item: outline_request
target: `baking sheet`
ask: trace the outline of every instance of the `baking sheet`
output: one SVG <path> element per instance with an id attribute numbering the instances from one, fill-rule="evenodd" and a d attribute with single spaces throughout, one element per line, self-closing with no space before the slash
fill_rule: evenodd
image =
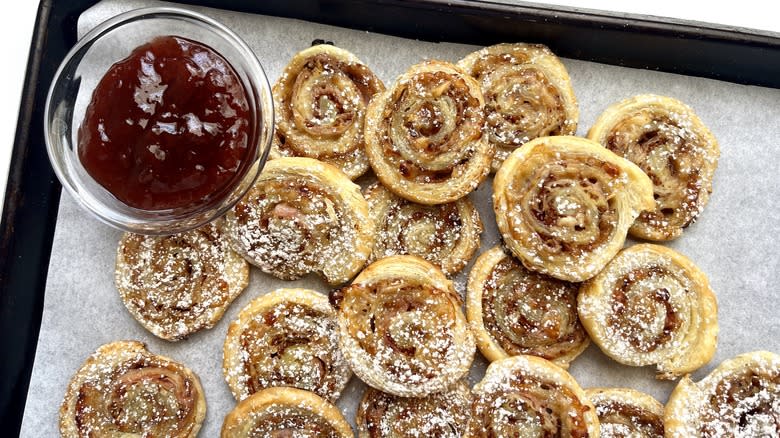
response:
<path id="1" fill-rule="evenodd" d="M 780 221 L 774 219 L 780 207 L 780 195 L 775 176 L 780 166 L 780 90 L 738 85 L 713 80 L 564 59 L 580 105 L 579 135 L 584 135 L 601 112 L 612 103 L 637 94 L 654 93 L 675 97 L 691 105 L 720 141 L 721 157 L 714 181 L 712 198 L 697 223 L 688 228 L 681 238 L 667 245 L 687 255 L 708 275 L 719 302 L 720 331 L 718 349 L 712 362 L 695 373 L 695 379 L 703 376 L 723 360 L 743 352 L 764 349 L 780 353 L 780 321 L 775 314 L 780 305 L 780 287 L 772 277 L 780 272 L 780 255 L 774 239 L 780 234 Z M 330 289 L 315 277 L 286 283 L 252 269 L 250 284 L 214 328 L 176 343 L 160 340 L 141 327 L 125 309 L 113 284 L 115 252 L 121 233 L 102 224 L 80 209 L 69 195 L 63 191 L 53 245 L 38 346 L 21 431 L 21 437 L 58 436 L 58 409 L 70 377 L 99 345 L 121 339 L 143 340 L 151 351 L 181 361 L 200 376 L 209 409 L 200 436 L 217 437 L 224 417 L 236 404 L 221 373 L 222 346 L 228 325 L 243 307 L 258 296 L 279 287 L 302 286 L 326 292 Z M 222 22 L 239 34 L 256 53 L 273 83 L 292 56 L 318 38 L 334 42 L 361 58 L 388 85 L 410 65 L 432 58 L 455 62 L 478 47 L 458 44 L 424 42 L 294 20 L 191 7 Z M 642 390 L 665 402 L 675 383 L 655 381 L 653 367 L 633 368 L 616 364 L 593 345 L 571 364 L 570 371 L 582 386 L 626 386 Z M 107 0 L 86 11 L 79 19 L 79 36 L 110 16 L 133 8 L 162 4 L 150 1 Z M 480 252 L 488 250 L 499 241 L 490 201 L 490 180 L 470 195 L 479 210 L 485 225 Z M 338 403 L 351 423 L 364 386 L 354 377 Z M 477 352 L 469 383 L 477 382 L 484 372 L 485 360 Z M 462 293 L 470 265 L 454 281 Z"/>

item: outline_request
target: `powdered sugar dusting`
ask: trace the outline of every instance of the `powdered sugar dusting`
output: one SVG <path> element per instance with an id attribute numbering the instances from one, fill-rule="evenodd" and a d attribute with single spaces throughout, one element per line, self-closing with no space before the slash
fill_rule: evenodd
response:
<path id="1" fill-rule="evenodd" d="M 212 223 L 193 231 L 176 235 L 160 237 L 125 234 L 118 248 L 115 283 L 126 307 L 138 321 L 154 334 L 168 340 L 179 340 L 199 330 L 212 327 L 220 318 L 230 304 L 248 284 L 248 268 L 245 261 L 232 251 L 220 228 L 220 223 Z"/>
<path id="2" fill-rule="evenodd" d="M 314 291 L 280 289 L 259 298 L 244 309 L 238 319 L 230 329 L 225 343 L 224 374 L 236 397 L 241 400 L 256 392 L 269 387 L 282 386 L 294 387 L 311 391 L 326 399 L 335 402 L 351 376 L 351 372 L 338 346 L 338 333 L 335 313 L 328 303 L 326 297 Z"/>
<path id="3" fill-rule="evenodd" d="M 393 396 L 371 388 L 367 389 L 358 409 L 356 421 L 360 435 L 369 438 L 393 437 L 404 438 L 428 437 L 447 438 L 458 438 L 466 435 L 466 428 L 471 406 L 471 393 L 465 382 L 458 382 L 451 390 L 423 398 L 405 398 Z"/>
<path id="4" fill-rule="evenodd" d="M 367 258 L 372 237 L 369 232 L 373 227 L 368 221 L 366 203 L 359 192 L 359 187 L 353 184 L 340 172 L 308 158 L 287 158 L 271 161 L 258 181 L 248 193 L 227 215 L 227 227 L 234 249 L 263 271 L 283 279 L 292 280 L 311 272 L 321 272 L 331 284 L 341 284 L 354 276 Z M 361 210 L 359 204 L 366 205 Z"/>
<path id="5" fill-rule="evenodd" d="M 466 197 L 455 202 L 430 206 L 413 203 L 393 194 L 377 183 L 365 189 L 365 195 L 369 204 L 369 212 L 376 225 L 377 234 L 371 261 L 394 255 L 416 255 L 440 267 L 445 274 L 453 275 L 467 264 L 479 245 L 479 237 L 483 227 L 477 211 Z"/>
<path id="6" fill-rule="evenodd" d="M 712 293 L 693 281 L 694 274 L 667 254 L 658 251 L 654 245 L 640 245 L 621 252 L 593 282 L 594 286 L 585 287 L 579 298 L 579 310 L 581 319 L 586 322 L 592 337 L 606 353 L 620 362 L 636 366 L 657 364 L 662 377 L 679 373 L 678 367 L 688 371 L 695 363 L 703 364 L 709 357 L 696 358 L 703 346 L 711 342 L 707 328 L 708 324 L 715 324 L 703 297 Z"/>
<path id="7" fill-rule="evenodd" d="M 132 341 L 120 341 L 100 347 L 97 352 L 90 356 L 82 367 L 72 379 L 61 410 L 61 433 L 65 436 L 105 436 L 123 433 L 141 436 L 165 436 L 185 438 L 196 435 L 205 414 L 205 407 L 202 391 L 196 377 L 190 371 L 179 364 L 148 352 L 141 343 Z"/>
<path id="8" fill-rule="evenodd" d="M 386 392 L 401 396 L 423 396 L 443 390 L 466 374 L 473 359 L 475 344 L 454 291 L 438 289 L 412 278 L 399 277 L 379 280 L 361 278 L 362 282 L 343 289 L 343 300 L 339 308 L 340 345 L 355 374 L 369 385 Z M 402 271 L 401 265 L 392 268 L 388 262 L 385 269 Z"/>

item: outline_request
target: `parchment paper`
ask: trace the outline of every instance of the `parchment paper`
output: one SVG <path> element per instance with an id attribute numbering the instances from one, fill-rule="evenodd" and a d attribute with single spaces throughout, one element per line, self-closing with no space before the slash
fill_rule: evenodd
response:
<path id="1" fill-rule="evenodd" d="M 780 288 L 775 277 L 780 271 L 780 259 L 776 238 L 780 235 L 778 173 L 780 166 L 780 90 L 738 85 L 712 80 L 564 59 L 580 105 L 579 135 L 584 135 L 597 117 L 610 104 L 640 93 L 654 93 L 675 97 L 691 105 L 720 141 L 721 156 L 711 200 L 698 221 L 669 246 L 690 257 L 708 275 L 719 302 L 720 337 L 713 361 L 693 375 L 700 379 L 720 362 L 740 353 L 761 349 L 780 353 L 780 323 L 776 312 L 780 305 Z M 113 284 L 115 251 L 121 233 L 97 221 L 77 207 L 73 199 L 63 192 L 52 250 L 41 329 L 21 434 L 24 438 L 58 436 L 58 409 L 71 376 L 99 345 L 121 339 L 136 339 L 145 342 L 151 351 L 180 361 L 198 373 L 206 393 L 208 412 L 200 437 L 217 437 L 224 417 L 236 405 L 221 373 L 222 347 L 228 325 L 249 301 L 277 287 L 292 286 L 253 269 L 250 284 L 214 328 L 174 344 L 159 339 L 142 328 L 125 309 Z M 479 46 L 423 42 L 287 19 L 196 8 L 236 31 L 256 53 L 273 83 L 292 56 L 318 38 L 332 41 L 360 57 L 388 85 L 411 65 L 430 57 L 455 62 Z M 634 368 L 614 363 L 594 345 L 572 363 L 570 371 L 582 386 L 625 386 L 643 390 L 665 403 L 675 383 L 655 381 L 653 367 Z M 78 22 L 80 35 L 98 23 L 122 11 L 160 3 L 118 0 L 102 2 L 83 14 Z M 490 200 L 491 187 L 489 180 L 470 196 L 479 210 L 485 226 L 480 253 L 499 242 Z M 351 423 L 364 386 L 354 377 L 338 403 Z M 485 360 L 477 352 L 469 383 L 477 382 L 484 373 Z M 309 278 L 293 283 L 326 293 L 329 289 L 317 279 Z M 462 293 L 470 264 L 455 280 Z"/>

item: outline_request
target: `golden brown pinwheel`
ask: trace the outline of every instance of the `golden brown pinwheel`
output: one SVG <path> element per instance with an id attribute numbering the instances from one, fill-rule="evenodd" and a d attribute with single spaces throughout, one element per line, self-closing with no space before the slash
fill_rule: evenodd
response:
<path id="1" fill-rule="evenodd" d="M 493 45 L 474 52 L 458 62 L 458 66 L 480 83 L 485 99 L 486 130 L 489 140 L 496 150 L 491 169 L 495 172 L 511 152 L 531 140 L 539 137 L 561 135 L 575 135 L 579 114 L 576 98 L 566 68 L 545 45 L 517 43 Z"/>
<path id="2" fill-rule="evenodd" d="M 447 391 L 430 395 L 424 398 L 407 398 L 390 395 L 372 388 L 367 389 L 358 407 L 356 419 L 359 438 L 415 438 L 419 437 L 458 438 L 465 436 L 471 405 L 471 393 L 469 388 L 464 382 L 460 381 Z"/>
<path id="3" fill-rule="evenodd" d="M 236 399 L 240 401 L 252 394 L 269 387 L 283 386 L 294 387 L 310 391 L 332 402 L 336 401 L 352 374 L 338 346 L 338 330 L 335 312 L 324 295 L 308 289 L 280 289 L 259 297 L 242 310 L 236 320 L 230 325 L 224 345 L 223 370 L 227 382 Z"/>
<path id="4" fill-rule="evenodd" d="M 424 204 L 439 204 L 455 201 L 476 189 L 489 172 L 494 149 L 483 132 L 484 119 L 484 100 L 478 83 L 454 65 L 439 61 L 428 61 L 414 66 L 396 80 L 391 89 L 376 95 L 369 105 L 365 125 L 366 152 L 372 167 L 379 180 L 394 193 L 408 200 Z"/>
<path id="5" fill-rule="evenodd" d="M 318 272 L 331 284 L 342 284 L 350 280 L 363 266 L 371 253 L 374 240 L 374 227 L 368 213 L 368 204 L 360 192 L 360 188 L 335 167 L 311 158 L 292 157 L 268 161 L 255 184 L 226 216 L 226 231 L 235 250 L 263 271 L 285 280 L 293 280 L 311 272 Z"/>
<path id="6" fill-rule="evenodd" d="M 544 359 L 533 356 L 521 355 L 495 361 L 490 364 L 484 377 L 472 390 L 473 400 L 468 438 L 494 438 L 536 436 L 543 437 L 599 437 L 599 424 L 595 409 L 573 377 L 560 367 Z"/>
<path id="7" fill-rule="evenodd" d="M 370 167 L 365 153 L 363 132 L 366 110 L 369 102 L 374 95 L 384 90 L 384 84 L 356 56 L 345 50 L 330 45 L 322 44 L 305 49 L 294 56 L 273 88 L 275 119 L 275 134 L 269 159 L 274 159 L 286 156 L 298 156 L 314 158 L 327 162 L 337 167 L 353 180 L 363 174 Z"/>
<path id="8" fill-rule="evenodd" d="M 354 438 L 352 429 L 337 407 L 311 392 L 295 388 L 275 387 L 262 390 L 243 400 L 225 417 L 221 432 L 221 438 L 252 438 L 256 437 L 271 438 L 279 437 Z"/>
<path id="9" fill-rule="evenodd" d="M 124 234 L 119 244 L 116 261 L 115 283 L 124 304 L 130 313 L 139 323 L 156 336 L 171 341 L 176 341 L 200 330 L 214 327 L 232 302 L 248 284 L 249 270 L 247 263 L 237 254 L 230 249 L 229 243 L 222 231 L 221 220 L 188 232 L 167 236 L 147 236 L 129 233 Z"/>
<path id="10" fill-rule="evenodd" d="M 566 281 L 579 282 L 595 276 L 623 246 L 628 229 L 640 212 L 653 207 L 652 184 L 648 177 L 635 165 L 587 139 L 568 136 L 539 138 L 514 151 L 504 162 L 495 177 L 493 188 L 493 201 L 498 227 L 508 248 L 528 268 Z"/>
<path id="11" fill-rule="evenodd" d="M 576 306 L 579 285 L 559 280 L 529 270 L 498 246 L 480 255 L 469 274 L 466 306 L 468 319 L 474 332 L 479 349 L 488 360 L 493 361 L 521 354 L 526 354 L 543 357 L 567 369 L 569 362 L 585 350 L 589 343 L 587 335 L 578 318 Z"/>
<path id="12" fill-rule="evenodd" d="M 639 95 L 611 106 L 602 114 L 588 133 L 588 137 L 638 165 L 652 179 L 655 202 L 655 207 L 642 213 L 630 229 L 632 235 L 648 240 L 665 241 L 679 237 L 685 228 L 695 221 L 707 203 L 712 189 L 712 182 L 719 158 L 719 146 L 717 140 L 690 107 L 675 99 L 654 95 Z"/>
<path id="13" fill-rule="evenodd" d="M 704 438 L 727 437 L 741 438 L 756 437 L 773 437 L 780 436 L 780 356 L 774 353 L 763 351 L 757 351 L 740 355 L 723 362 L 708 375 L 697 383 L 686 376 L 679 383 L 671 395 L 666 407 L 664 420 L 667 437 L 674 438 L 700 437 Z"/>
<path id="14" fill-rule="evenodd" d="M 104 345 L 91 355 L 70 381 L 64 400 L 60 408 L 60 434 L 64 438 L 121 436 L 193 438 L 197 436 L 206 413 L 206 403 L 199 380 L 191 370 L 173 360 L 150 353 L 140 341 L 120 341 Z"/>
<path id="15" fill-rule="evenodd" d="M 454 202 L 431 206 L 414 203 L 397 196 L 379 184 L 374 184 L 366 189 L 364 193 L 369 205 L 369 212 L 375 225 L 377 235 L 371 260 L 376 260 L 393 255 L 415 255 L 423 258 L 441 268 L 446 275 L 453 275 L 465 267 L 479 246 L 483 226 L 478 213 L 471 201 L 466 196 Z"/>
<path id="16" fill-rule="evenodd" d="M 337 308 L 340 333 L 339 340 L 341 349 L 356 375 L 368 385 L 384 392 L 403 397 L 422 397 L 448 389 L 468 372 L 475 352 L 475 342 L 461 309 L 462 303 L 452 284 L 438 268 L 417 256 L 389 256 L 370 265 L 360 273 L 351 285 L 335 292 L 331 297 Z"/>
<path id="17" fill-rule="evenodd" d="M 659 379 L 672 379 L 694 371 L 708 362 L 715 352 L 718 329 L 716 300 L 705 275 L 689 259 L 673 250 L 658 245 L 640 244 L 623 250 L 595 277 L 582 285 L 578 299 L 579 318 L 592 339 L 608 356 L 621 363 L 634 366 L 656 365 Z"/>
<path id="18" fill-rule="evenodd" d="M 599 419 L 601 438 L 664 438 L 664 425 L 663 420 L 664 406 L 649 395 L 629 388 L 592 388 L 584 390 L 586 395 L 594 405 Z"/>

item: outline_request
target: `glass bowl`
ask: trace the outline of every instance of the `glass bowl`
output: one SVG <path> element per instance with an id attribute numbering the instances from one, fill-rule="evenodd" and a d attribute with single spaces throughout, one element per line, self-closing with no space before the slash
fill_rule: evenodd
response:
<path id="1" fill-rule="evenodd" d="M 195 228 L 217 218 L 234 205 L 252 185 L 265 163 L 273 134 L 273 113 L 271 89 L 262 67 L 251 49 L 235 34 L 223 25 L 204 15 L 176 7 L 155 7 L 134 10 L 116 16 L 99 25 L 84 36 L 66 56 L 55 75 L 46 102 L 44 128 L 47 150 L 53 168 L 62 185 L 77 201 L 80 205 L 102 221 L 121 230 L 144 234 L 170 234 Z M 146 210 L 129 206 L 113 195 L 89 174 L 80 160 L 78 132 L 98 83 L 113 65 L 129 56 L 133 50 L 159 36 L 177 36 L 197 42 L 214 50 L 230 64 L 243 85 L 249 107 L 247 154 L 230 180 L 215 192 L 185 206 L 158 210 Z"/>

